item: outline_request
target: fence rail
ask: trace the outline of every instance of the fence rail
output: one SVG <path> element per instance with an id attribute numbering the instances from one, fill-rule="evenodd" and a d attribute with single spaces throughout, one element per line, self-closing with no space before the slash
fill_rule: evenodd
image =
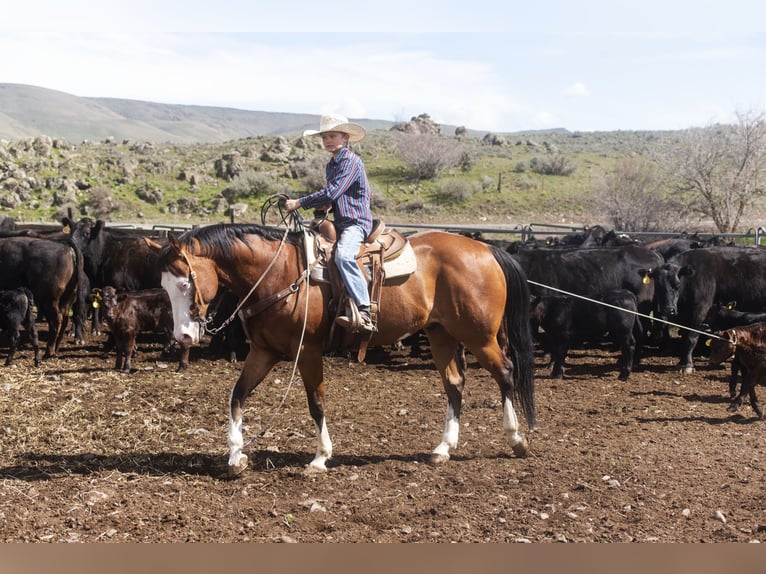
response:
<path id="1" fill-rule="evenodd" d="M 520 224 L 504 226 L 480 225 L 423 224 L 422 224 L 387 222 L 387 226 L 397 228 L 419 230 L 433 229 L 460 232 L 476 232 L 484 234 L 517 235 L 522 242 L 536 236 L 560 236 L 572 233 L 584 232 L 588 230 L 589 226 L 573 224 L 572 225 L 560 224 L 536 223 Z M 720 237 L 745 240 L 750 239 L 757 245 L 761 245 L 762 240 L 766 234 L 766 229 L 761 226 L 739 233 L 691 232 L 702 239 L 714 237 Z M 656 239 L 688 236 L 690 233 L 664 231 L 650 232 L 627 232 L 615 230 L 615 233 L 628 235 L 637 239 Z"/>
<path id="2" fill-rule="evenodd" d="M 434 229 L 462 233 L 474 233 L 517 236 L 519 240 L 525 241 L 533 237 L 563 236 L 572 233 L 586 232 L 590 226 L 578 224 L 560 224 L 536 223 L 500 225 L 438 224 L 386 222 L 387 227 L 400 229 L 423 230 Z M 109 223 L 108 227 L 127 229 L 135 229 L 138 233 L 142 230 L 163 236 L 170 232 L 182 232 L 200 224 L 159 224 Z M 720 237 L 743 240 L 752 240 L 755 245 L 760 245 L 766 234 L 766 229 L 760 226 L 740 233 L 691 232 L 702 239 L 713 237 Z M 634 238 L 643 240 L 665 238 L 682 237 L 686 234 L 679 232 L 626 232 L 615 230 L 615 233 L 628 235 Z M 57 224 L 18 224 L 17 228 L 52 231 L 61 227 Z"/>

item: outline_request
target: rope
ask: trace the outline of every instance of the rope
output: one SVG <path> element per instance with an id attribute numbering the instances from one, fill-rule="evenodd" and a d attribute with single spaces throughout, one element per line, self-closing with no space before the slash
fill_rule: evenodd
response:
<path id="1" fill-rule="evenodd" d="M 266 433 L 281 410 L 295 380 L 295 376 L 297 371 L 298 361 L 300 356 L 307 327 L 307 323 L 309 307 L 310 289 L 310 277 L 307 273 L 306 282 L 307 288 L 304 312 L 304 317 L 301 334 L 298 344 L 298 349 L 293 363 L 293 367 L 287 388 L 279 404 L 271 416 L 267 423 L 262 426 L 261 430 L 241 446 L 244 449 L 260 438 Z M 270 268 L 275 259 L 274 258 L 268 268 Z M 280 246 L 284 243 L 284 237 L 283 242 Z"/>
<path id="2" fill-rule="evenodd" d="M 557 288 L 533 281 L 528 279 L 528 283 L 550 290 L 555 291 L 593 303 L 608 307 L 628 313 L 632 314 L 669 325 L 721 340 L 725 339 L 712 333 L 699 330 L 648 315 L 635 311 L 622 308 L 611 304 Z"/>
<path id="3" fill-rule="evenodd" d="M 243 297 L 232 313 L 222 324 L 217 327 L 211 328 L 206 327 L 209 320 L 203 321 L 203 326 L 208 333 L 213 335 L 218 333 L 229 324 L 241 309 L 245 303 L 266 276 L 273 266 L 283 247 L 290 229 L 287 227 L 278 247 L 272 259 L 257 281 L 254 284 L 245 297 Z"/>

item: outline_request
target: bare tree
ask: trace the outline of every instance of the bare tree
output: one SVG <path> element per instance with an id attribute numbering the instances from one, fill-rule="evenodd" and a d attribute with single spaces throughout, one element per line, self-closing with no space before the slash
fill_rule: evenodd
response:
<path id="1" fill-rule="evenodd" d="M 715 124 L 704 128 L 692 128 L 685 132 L 675 168 L 678 191 L 688 195 L 691 209 L 711 219 L 720 233 L 734 232 L 738 227 L 744 212 L 764 191 L 764 178 L 766 174 L 766 123 L 763 112 L 757 114 L 751 111 L 737 114 L 738 121 L 736 125 Z"/>
<path id="2" fill-rule="evenodd" d="M 641 156 L 633 156 L 620 159 L 611 171 L 605 174 L 600 184 L 594 192 L 593 199 L 596 205 L 606 216 L 615 229 L 631 232 L 666 230 L 682 230 L 687 222 L 687 210 L 674 198 L 664 190 L 663 179 L 656 164 Z"/>
<path id="3" fill-rule="evenodd" d="M 395 153 L 409 168 L 414 178 L 418 180 L 433 179 L 442 172 L 458 165 L 465 152 L 463 146 L 459 140 L 432 134 L 404 134 L 399 138 Z"/>

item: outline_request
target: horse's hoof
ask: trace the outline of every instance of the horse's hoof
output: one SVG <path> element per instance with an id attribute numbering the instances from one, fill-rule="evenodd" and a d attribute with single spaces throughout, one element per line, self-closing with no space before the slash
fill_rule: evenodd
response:
<path id="1" fill-rule="evenodd" d="M 327 468 L 323 466 L 322 467 L 309 464 L 307 464 L 303 471 L 305 475 L 312 475 L 321 474 L 327 472 Z"/>
<path id="2" fill-rule="evenodd" d="M 444 464 L 448 462 L 450 458 L 449 454 L 431 453 L 429 460 L 429 464 L 436 466 Z"/>
<path id="3" fill-rule="evenodd" d="M 680 368 L 680 373 L 683 374 L 693 374 L 695 370 L 693 366 L 685 366 Z"/>
<path id="4" fill-rule="evenodd" d="M 512 445 L 512 449 L 515 456 L 519 458 L 525 458 L 528 453 L 529 447 L 528 441 L 526 438 L 522 438 L 522 440 L 516 444 Z"/>
<path id="5" fill-rule="evenodd" d="M 237 465 L 229 464 L 228 467 L 228 474 L 229 478 L 235 478 L 241 475 L 243 471 L 247 468 L 248 464 L 248 459 L 246 455 L 241 455 L 241 456 Z"/>

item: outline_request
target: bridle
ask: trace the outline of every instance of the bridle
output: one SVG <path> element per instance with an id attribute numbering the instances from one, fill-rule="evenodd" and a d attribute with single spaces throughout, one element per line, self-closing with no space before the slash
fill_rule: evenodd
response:
<path id="1" fill-rule="evenodd" d="M 187 279 L 193 290 L 193 304 L 190 306 L 189 311 L 192 318 L 204 326 L 209 320 L 200 315 L 200 311 L 205 304 L 196 281 L 197 275 L 192 266 L 185 249 L 183 247 L 179 247 L 178 251 L 179 255 L 189 269 L 189 273 Z"/>
<path id="2" fill-rule="evenodd" d="M 208 327 L 213 318 L 203 317 L 199 312 L 205 305 L 196 281 L 197 275 L 183 246 L 179 245 L 177 249 L 179 256 L 190 270 L 187 279 L 193 290 L 193 303 L 189 309 L 190 315 L 194 321 L 198 322 L 209 334 L 214 335 L 222 330 L 239 314 L 242 319 L 251 318 L 278 301 L 290 295 L 298 292 L 301 283 L 308 279 L 312 268 L 315 264 L 307 267 L 298 277 L 295 281 L 286 288 L 243 309 L 244 305 L 272 268 L 281 252 L 290 229 L 287 227 L 278 247 L 271 260 L 250 290 L 241 300 L 230 316 L 217 327 Z"/>

